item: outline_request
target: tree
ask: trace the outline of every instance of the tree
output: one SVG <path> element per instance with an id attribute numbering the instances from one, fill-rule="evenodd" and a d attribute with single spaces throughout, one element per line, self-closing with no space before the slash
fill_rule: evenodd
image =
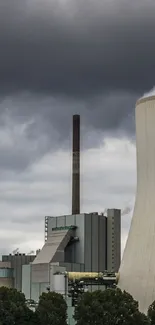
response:
<path id="1" fill-rule="evenodd" d="M 37 306 L 36 312 L 38 319 L 40 325 L 67 325 L 67 305 L 62 295 L 55 292 L 47 292 L 49 293 L 44 293 L 40 296 L 39 301 L 38 308 Z"/>
<path id="2" fill-rule="evenodd" d="M 150 323 L 151 325 L 155 325 L 155 300 L 150 306 L 148 310 L 148 317 L 150 321 Z"/>
<path id="3" fill-rule="evenodd" d="M 0 325 L 25 325 L 27 324 L 31 325 L 35 324 L 35 315 L 26 305 L 25 295 L 15 289 L 10 289 L 5 287 L 1 287 L 0 290 Z"/>
<path id="4" fill-rule="evenodd" d="M 143 314 L 139 312 L 138 307 L 138 303 L 133 299 L 131 295 L 124 291 L 123 293 L 120 289 L 108 289 L 104 291 L 87 292 L 83 294 L 80 298 L 76 307 L 75 308 L 75 313 L 74 317 L 78 325 L 83 325 L 87 324 L 92 325 L 126 325 L 148 325 L 149 323 L 148 318 Z"/>

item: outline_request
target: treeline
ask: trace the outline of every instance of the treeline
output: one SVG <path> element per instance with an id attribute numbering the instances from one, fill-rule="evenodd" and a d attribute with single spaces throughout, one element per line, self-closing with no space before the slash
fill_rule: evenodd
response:
<path id="1" fill-rule="evenodd" d="M 133 299 L 131 295 L 126 292 L 123 292 L 119 289 L 108 289 L 104 291 L 87 292 L 82 294 L 76 304 L 74 317 L 76 325 L 151 325 L 155 325 L 155 301 L 149 308 L 147 316 L 140 312 L 138 308 L 138 303 Z M 0 291 L 0 325 L 67 325 L 67 305 L 65 300 L 62 295 L 54 292 L 43 293 L 40 297 L 39 301 L 37 305 L 32 301 L 27 302 L 24 295 L 15 289 L 9 289 L 1 286 Z M 30 307 L 35 306 L 34 312 Z"/>

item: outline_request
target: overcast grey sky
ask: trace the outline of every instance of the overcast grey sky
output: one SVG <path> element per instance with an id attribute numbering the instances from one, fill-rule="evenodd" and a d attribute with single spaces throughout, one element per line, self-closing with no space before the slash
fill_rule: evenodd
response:
<path id="1" fill-rule="evenodd" d="M 43 244 L 44 232 L 44 216 L 70 213 L 71 207 L 71 138 L 72 114 L 79 113 L 81 117 L 82 174 L 81 178 L 82 198 L 82 211 L 102 211 L 106 208 L 113 207 L 123 208 L 129 205 L 133 206 L 136 181 L 134 106 L 137 99 L 154 86 L 155 52 L 154 32 L 155 28 L 155 0 L 137 0 L 133 1 L 123 0 L 84 0 L 0 0 L 0 42 L 1 46 L 0 57 L 0 201 L 1 221 L 0 238 L 1 252 L 10 251 L 17 247 L 26 251 L 39 247 Z M 124 246 L 130 223 L 130 214 L 122 217 L 122 242 Z"/>

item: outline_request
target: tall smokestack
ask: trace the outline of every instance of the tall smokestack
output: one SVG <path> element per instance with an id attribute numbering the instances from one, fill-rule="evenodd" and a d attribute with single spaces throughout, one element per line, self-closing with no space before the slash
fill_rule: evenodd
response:
<path id="1" fill-rule="evenodd" d="M 73 115 L 73 137 L 72 160 L 72 214 L 80 214 L 80 115 Z"/>

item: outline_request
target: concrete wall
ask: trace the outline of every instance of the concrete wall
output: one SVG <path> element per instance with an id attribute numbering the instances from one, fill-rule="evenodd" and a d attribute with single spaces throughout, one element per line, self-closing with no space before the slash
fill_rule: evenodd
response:
<path id="1" fill-rule="evenodd" d="M 47 236 L 52 234 L 52 228 L 69 226 L 73 225 L 77 226 L 76 235 L 79 239 L 79 241 L 69 246 L 65 250 L 65 262 L 67 266 L 68 272 L 73 270 L 72 264 L 76 265 L 83 265 L 85 271 L 92 272 L 101 272 L 107 269 L 110 271 L 115 271 L 117 272 L 120 265 L 121 249 L 121 221 L 120 210 L 112 209 L 108 209 L 108 219 L 103 215 L 96 213 L 63 216 L 57 217 L 46 217 L 47 232 Z"/>
<path id="2" fill-rule="evenodd" d="M 106 253 L 105 255 L 106 244 L 105 240 L 106 236 L 106 224 L 105 217 L 97 214 L 82 214 L 78 215 L 71 215 L 52 218 L 53 217 L 46 217 L 47 227 L 47 236 L 52 233 L 52 228 L 62 226 L 62 227 L 74 225 L 77 226 L 76 232 L 76 236 L 79 237 L 79 241 L 70 246 L 66 248 L 65 253 L 65 262 L 69 264 L 70 263 L 85 265 L 85 271 L 96 271 L 101 270 L 102 272 L 105 268 L 106 262 Z"/>
<path id="3" fill-rule="evenodd" d="M 85 258 L 84 260 L 85 272 L 98 272 L 103 271 L 105 270 L 106 262 L 106 217 L 104 216 L 98 215 L 98 213 L 93 213 L 85 215 L 85 255 L 84 253 Z M 98 284 L 97 286 L 89 286 L 89 291 L 94 291 L 99 289 L 99 288 Z"/>
<path id="4" fill-rule="evenodd" d="M 50 291 L 55 291 L 60 293 L 64 295 L 65 295 L 65 291 L 67 294 L 68 288 L 68 284 L 67 280 L 64 275 L 55 275 L 56 272 L 60 272 L 62 273 L 66 271 L 66 268 L 58 265 L 53 265 L 51 262 L 50 269 Z"/>
<path id="5" fill-rule="evenodd" d="M 84 269 L 84 264 L 70 263 L 60 263 L 60 267 L 61 266 L 65 267 L 65 270 L 68 272 L 84 272 L 85 268 Z"/>
<path id="6" fill-rule="evenodd" d="M 7 261 L 6 262 L 0 261 L 0 268 L 11 268 L 11 262 Z"/>
<path id="7" fill-rule="evenodd" d="M 35 256 L 33 255 L 34 256 L 30 255 L 18 254 L 16 255 L 4 255 L 2 256 L 2 260 L 3 262 L 7 262 L 10 261 L 11 263 L 11 268 L 15 269 L 14 270 L 14 281 L 13 285 L 18 291 L 22 290 L 22 265 L 24 265 L 28 264 L 34 260 Z"/>
<path id="8" fill-rule="evenodd" d="M 11 267 L 11 263 L 9 262 L 4 262 L 0 261 L 0 287 L 4 286 L 10 288 L 14 287 L 13 286 L 13 269 Z"/>
<path id="9" fill-rule="evenodd" d="M 30 299 L 31 295 L 31 280 L 30 282 L 31 278 L 31 266 L 30 264 L 28 265 L 23 265 L 22 268 L 22 291 L 25 295 L 26 299 Z"/>
<path id="10" fill-rule="evenodd" d="M 100 215 L 99 220 L 99 232 L 98 230 L 99 240 L 99 272 L 101 272 L 107 269 L 107 219 L 104 215 Z"/>
<path id="11" fill-rule="evenodd" d="M 46 288 L 50 288 L 50 291 L 54 291 L 56 289 L 57 285 L 57 283 L 55 283 L 55 278 L 54 273 L 59 271 L 61 272 L 65 272 L 66 270 L 66 268 L 61 266 L 60 267 L 58 263 L 51 263 L 53 264 L 49 265 L 49 278 L 46 282 L 46 279 L 41 282 L 40 281 L 40 276 L 39 278 L 39 282 L 35 281 L 37 280 L 36 278 L 34 282 L 34 279 L 32 277 L 32 269 L 33 265 L 32 264 L 28 265 L 24 265 L 22 268 L 22 291 L 25 295 L 26 299 L 30 299 L 30 298 L 36 301 L 36 303 L 39 299 L 40 295 L 44 292 L 48 292 Z"/>
<path id="12" fill-rule="evenodd" d="M 109 271 L 118 272 L 120 266 L 121 254 L 121 211 L 117 209 L 108 209 L 107 212 L 107 268 Z"/>
<path id="13" fill-rule="evenodd" d="M 85 271 L 92 272 L 98 272 L 103 271 L 105 270 L 106 262 L 106 218 L 107 217 L 96 214 L 87 214 L 89 215 L 85 215 L 85 263 Z"/>
<path id="14" fill-rule="evenodd" d="M 38 301 L 40 296 L 43 292 L 47 292 L 47 288 L 49 287 L 49 283 L 31 283 L 31 287 L 30 298 L 34 300 L 36 302 Z"/>
<path id="15" fill-rule="evenodd" d="M 50 264 L 46 263 L 43 263 L 39 264 L 31 264 L 31 279 L 32 283 L 49 283 L 50 281 Z"/>
<path id="16" fill-rule="evenodd" d="M 76 235 L 79 237 L 80 241 L 71 246 L 67 248 L 66 253 L 66 262 L 82 264 L 84 263 L 84 221 L 85 217 L 84 213 L 79 215 L 71 215 L 56 217 L 45 217 L 46 222 L 47 226 L 47 236 L 49 236 L 52 232 L 52 228 L 59 227 L 63 226 L 62 227 L 74 225 L 77 226 Z"/>
<path id="17" fill-rule="evenodd" d="M 76 236 L 79 237 L 79 241 L 74 244 L 75 250 L 75 256 L 74 263 L 83 264 L 84 264 L 84 254 L 85 254 L 84 250 L 85 242 L 85 214 L 75 215 L 75 224 L 77 227 L 76 232 Z"/>
<path id="18" fill-rule="evenodd" d="M 0 277 L 0 287 L 4 286 L 5 287 L 12 288 L 13 286 L 13 278 L 8 278 Z"/>

